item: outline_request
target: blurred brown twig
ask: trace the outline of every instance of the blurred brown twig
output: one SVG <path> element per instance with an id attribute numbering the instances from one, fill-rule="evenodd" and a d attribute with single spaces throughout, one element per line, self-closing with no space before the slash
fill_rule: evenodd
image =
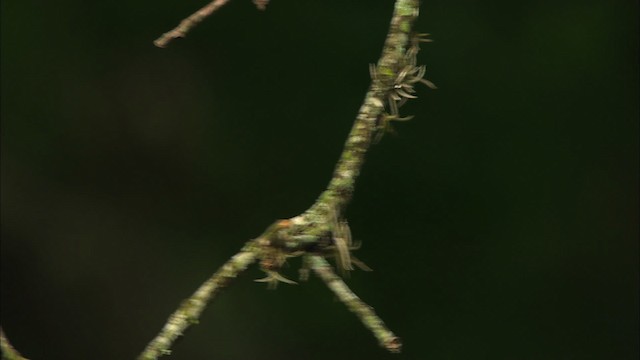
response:
<path id="1" fill-rule="evenodd" d="M 163 34 L 153 42 L 155 46 L 163 48 L 167 46 L 173 39 L 180 38 L 184 38 L 189 31 L 199 23 L 226 4 L 230 0 L 214 0 L 198 10 L 188 17 L 181 21 L 179 25 L 170 31 Z M 254 3 L 259 10 L 265 10 L 269 0 L 253 0 Z"/>

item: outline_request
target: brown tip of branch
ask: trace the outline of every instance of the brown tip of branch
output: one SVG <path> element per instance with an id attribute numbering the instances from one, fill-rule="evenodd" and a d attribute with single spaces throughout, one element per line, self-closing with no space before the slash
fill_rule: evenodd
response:
<path id="1" fill-rule="evenodd" d="M 400 353 L 401 351 L 402 345 L 401 341 L 399 337 L 394 337 L 390 339 L 384 344 L 384 346 L 389 352 L 394 353 Z"/>
<path id="2" fill-rule="evenodd" d="M 186 33 L 175 29 L 171 31 L 164 34 L 157 39 L 153 42 L 154 45 L 160 48 L 166 48 L 168 45 L 172 40 L 185 37 Z"/>
<path id="3" fill-rule="evenodd" d="M 174 34 L 175 30 L 170 32 L 166 33 L 163 34 L 153 42 L 154 45 L 160 48 L 166 48 L 169 42 L 176 37 Z"/>
<path id="4" fill-rule="evenodd" d="M 253 2 L 257 8 L 257 9 L 262 11 L 266 10 L 266 7 L 269 2 L 269 0 L 253 0 Z"/>
<path id="5" fill-rule="evenodd" d="M 168 42 L 161 38 L 157 38 L 159 39 L 154 40 L 153 44 L 157 47 L 162 48 L 166 48 Z"/>

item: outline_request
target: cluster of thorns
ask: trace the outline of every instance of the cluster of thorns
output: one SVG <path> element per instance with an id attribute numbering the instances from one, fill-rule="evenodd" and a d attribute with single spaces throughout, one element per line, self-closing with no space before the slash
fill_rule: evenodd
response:
<path id="1" fill-rule="evenodd" d="M 328 258 L 335 258 L 336 266 L 343 276 L 347 275 L 349 271 L 354 270 L 353 264 L 365 271 L 373 271 L 366 264 L 351 254 L 351 251 L 360 248 L 360 244 L 353 242 L 349 226 L 346 220 L 338 220 L 334 213 L 332 221 L 331 230 L 327 237 L 321 240 L 310 248 L 292 251 L 287 251 L 281 247 L 275 246 L 273 239 L 266 237 L 261 237 L 257 243 L 263 248 L 260 264 L 261 269 L 266 273 L 266 277 L 254 281 L 259 282 L 263 282 L 267 283 L 269 289 L 275 289 L 279 282 L 290 284 L 296 284 L 298 283 L 285 277 L 279 272 L 288 258 L 309 254 L 319 255 Z M 303 264 L 299 274 L 300 281 L 306 281 L 309 275 L 310 265 L 307 258 L 303 256 Z M 285 219 L 277 222 L 274 226 L 280 230 L 286 231 L 293 225 L 291 220 Z"/>
<path id="2" fill-rule="evenodd" d="M 437 89 L 436 85 L 430 81 L 424 78 L 426 71 L 426 65 L 417 66 L 417 55 L 420 49 L 420 43 L 425 42 L 433 42 L 428 38 L 429 34 L 423 34 L 414 34 L 411 40 L 411 46 L 406 52 L 402 62 L 399 66 L 400 70 L 394 81 L 393 88 L 387 98 L 388 111 L 381 114 L 378 126 L 378 131 L 374 139 L 377 143 L 386 132 L 393 132 L 391 125 L 391 121 L 406 121 L 411 120 L 413 116 L 400 117 L 399 113 L 399 108 L 407 102 L 407 100 L 416 98 L 414 84 L 421 83 L 432 89 Z M 376 80 L 378 76 L 375 64 L 370 64 L 369 68 L 371 79 Z"/>

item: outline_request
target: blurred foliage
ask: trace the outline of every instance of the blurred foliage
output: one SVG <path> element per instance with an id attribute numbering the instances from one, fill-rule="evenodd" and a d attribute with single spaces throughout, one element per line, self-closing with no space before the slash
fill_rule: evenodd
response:
<path id="1" fill-rule="evenodd" d="M 272 1 L 266 12 L 257 12 L 249 0 L 235 0 L 183 39 L 163 50 L 152 47 L 152 41 L 202 4 L 192 1 L 83 2 L 75 0 L 49 2 L 1 1 L 1 94 L 2 326 L 17 349 L 31 359 L 133 359 L 156 333 L 174 308 L 247 240 L 259 234 L 273 219 L 291 217 L 305 210 L 325 186 L 368 84 L 368 63 L 376 61 L 391 16 L 392 1 Z M 413 121 L 396 125 L 397 136 L 387 135 L 369 156 L 348 215 L 354 236 L 364 244 L 356 255 L 375 269 L 373 273 L 354 272 L 348 283 L 404 339 L 404 353 L 396 357 L 377 347 L 374 339 L 318 280 L 269 292 L 253 281 L 259 271 L 250 271 L 214 302 L 201 321 L 175 348 L 172 359 L 638 359 L 638 3 L 630 1 L 573 1 L 424 1 L 418 31 L 431 33 L 434 40 L 419 56 L 439 90 L 419 89 L 420 98 L 400 109 L 403 115 L 417 115 Z M 293 276 L 299 264 L 295 261 L 287 271 Z"/>

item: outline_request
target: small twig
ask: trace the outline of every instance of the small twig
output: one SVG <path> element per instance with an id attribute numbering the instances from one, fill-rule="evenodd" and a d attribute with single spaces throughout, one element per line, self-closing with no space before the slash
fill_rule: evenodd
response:
<path id="1" fill-rule="evenodd" d="M 336 275 L 329 263 L 323 257 L 310 255 L 307 261 L 311 268 L 346 306 L 359 317 L 362 322 L 374 335 L 378 340 L 381 346 L 393 353 L 399 353 L 401 349 L 401 341 L 393 332 L 388 329 L 384 323 L 371 307 L 361 300 L 357 295 L 353 293 L 340 277 Z"/>
<path id="2" fill-rule="evenodd" d="M 166 47 L 170 41 L 177 38 L 181 38 L 185 37 L 188 31 L 217 10 L 226 4 L 230 0 L 214 0 L 185 19 L 181 21 L 179 25 L 170 31 L 162 35 L 154 41 L 154 45 L 161 48 Z"/>
<path id="3" fill-rule="evenodd" d="M 22 356 L 18 351 L 13 348 L 5 334 L 2 328 L 0 328 L 0 348 L 2 352 L 2 359 L 5 360 L 29 360 Z"/>
<path id="4" fill-rule="evenodd" d="M 154 41 L 154 45 L 161 48 L 165 48 L 171 40 L 178 38 L 184 38 L 189 31 L 199 23 L 226 4 L 230 0 L 213 0 L 212 2 L 197 11 L 182 21 L 181 21 L 179 25 L 170 31 L 162 35 Z M 258 10 L 264 11 L 270 0 L 252 0 Z"/>

